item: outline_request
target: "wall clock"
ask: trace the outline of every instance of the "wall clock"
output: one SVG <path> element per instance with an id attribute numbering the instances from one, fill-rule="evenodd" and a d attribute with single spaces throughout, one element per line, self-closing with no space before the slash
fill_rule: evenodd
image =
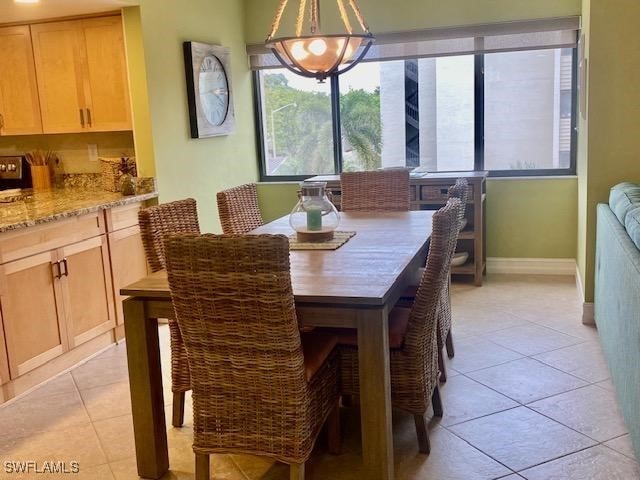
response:
<path id="1" fill-rule="evenodd" d="M 235 124 L 230 65 L 229 57 L 230 53 L 229 49 L 218 45 L 196 42 L 184 42 L 185 67 L 191 136 L 193 138 L 200 138 L 225 135 L 235 132 Z"/>

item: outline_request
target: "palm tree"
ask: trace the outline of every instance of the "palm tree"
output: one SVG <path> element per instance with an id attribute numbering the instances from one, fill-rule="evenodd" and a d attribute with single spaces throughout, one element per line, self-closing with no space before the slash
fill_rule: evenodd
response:
<path id="1" fill-rule="evenodd" d="M 381 167 L 381 149 L 382 145 L 381 134 L 380 105 L 380 93 L 378 88 L 372 93 L 361 90 L 352 90 L 340 96 L 340 113 L 342 122 L 341 127 L 344 147 L 350 148 L 356 155 L 355 161 L 345 166 L 345 170 L 373 170 Z"/>

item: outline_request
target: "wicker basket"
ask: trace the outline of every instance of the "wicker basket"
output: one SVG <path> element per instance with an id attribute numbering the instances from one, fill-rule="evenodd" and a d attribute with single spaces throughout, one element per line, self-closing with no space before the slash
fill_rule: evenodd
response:
<path id="1" fill-rule="evenodd" d="M 126 168 L 132 176 L 137 176 L 135 157 L 121 157 L 107 158 L 101 157 L 100 159 L 103 188 L 108 191 L 115 192 L 120 192 L 120 180 L 123 174 L 123 163 L 126 164 Z"/>
<path id="2" fill-rule="evenodd" d="M 440 203 L 445 204 L 449 197 L 449 187 L 440 185 L 423 185 L 421 188 L 421 192 L 420 196 L 422 201 L 427 201 Z M 468 197 L 470 201 L 473 194 L 473 189 L 472 185 L 468 185 Z"/>

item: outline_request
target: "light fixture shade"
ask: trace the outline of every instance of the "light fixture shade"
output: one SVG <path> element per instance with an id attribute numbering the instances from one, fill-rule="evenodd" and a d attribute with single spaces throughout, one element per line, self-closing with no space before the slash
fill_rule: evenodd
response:
<path id="1" fill-rule="evenodd" d="M 349 10 L 346 6 L 345 0 L 335 0 L 345 31 L 344 33 L 329 35 L 321 33 L 320 22 L 320 0 L 299 0 L 298 13 L 295 29 L 295 36 L 281 37 L 276 36 L 287 5 L 288 0 L 280 0 L 270 33 L 267 38 L 266 45 L 283 65 L 295 73 L 307 77 L 317 78 L 321 82 L 330 76 L 343 73 L 351 69 L 364 58 L 374 40 L 372 35 L 361 13 L 356 0 L 348 0 L 348 4 L 359 25 L 362 30 L 362 34 L 355 34 L 349 16 Z M 307 6 L 309 15 L 309 35 L 302 34 L 304 28 Z"/>
<path id="2" fill-rule="evenodd" d="M 373 41 L 373 37 L 369 35 L 325 35 L 323 36 L 289 37 L 271 40 L 267 45 L 284 65 L 300 75 L 319 79 L 321 81 L 332 75 L 342 73 L 353 66 L 363 57 Z M 354 58 L 358 53 L 358 58 Z M 358 51 L 362 47 L 362 51 Z"/>

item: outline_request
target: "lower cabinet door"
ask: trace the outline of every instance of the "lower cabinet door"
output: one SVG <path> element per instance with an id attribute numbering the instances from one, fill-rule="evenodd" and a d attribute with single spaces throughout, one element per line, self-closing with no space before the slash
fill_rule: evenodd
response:
<path id="1" fill-rule="evenodd" d="M 0 312 L 0 385 L 7 383 L 10 379 L 9 366 L 6 348 L 6 343 L 4 333 L 4 323 Z M 0 402 L 2 402 L 3 398 L 2 392 L 0 388 Z"/>
<path id="2" fill-rule="evenodd" d="M 146 257 L 139 227 L 136 225 L 109 234 L 109 244 L 114 288 L 115 306 L 117 321 L 118 325 L 122 325 L 124 321 L 122 302 L 125 297 L 119 294 L 120 289 L 139 280 L 147 275 L 147 266 Z"/>
<path id="3" fill-rule="evenodd" d="M 59 252 L 62 273 L 61 284 L 67 328 L 69 347 L 73 348 L 100 335 L 114 328 L 116 324 L 113 301 L 113 294 L 106 236 L 104 235 L 61 248 Z"/>
<path id="4" fill-rule="evenodd" d="M 68 345 L 63 312 L 60 298 L 60 285 L 56 278 L 58 274 L 57 252 L 51 251 L 3 264 L 0 268 L 0 296 L 7 354 L 11 380 L 16 378 L 53 359 L 68 350 Z"/>

